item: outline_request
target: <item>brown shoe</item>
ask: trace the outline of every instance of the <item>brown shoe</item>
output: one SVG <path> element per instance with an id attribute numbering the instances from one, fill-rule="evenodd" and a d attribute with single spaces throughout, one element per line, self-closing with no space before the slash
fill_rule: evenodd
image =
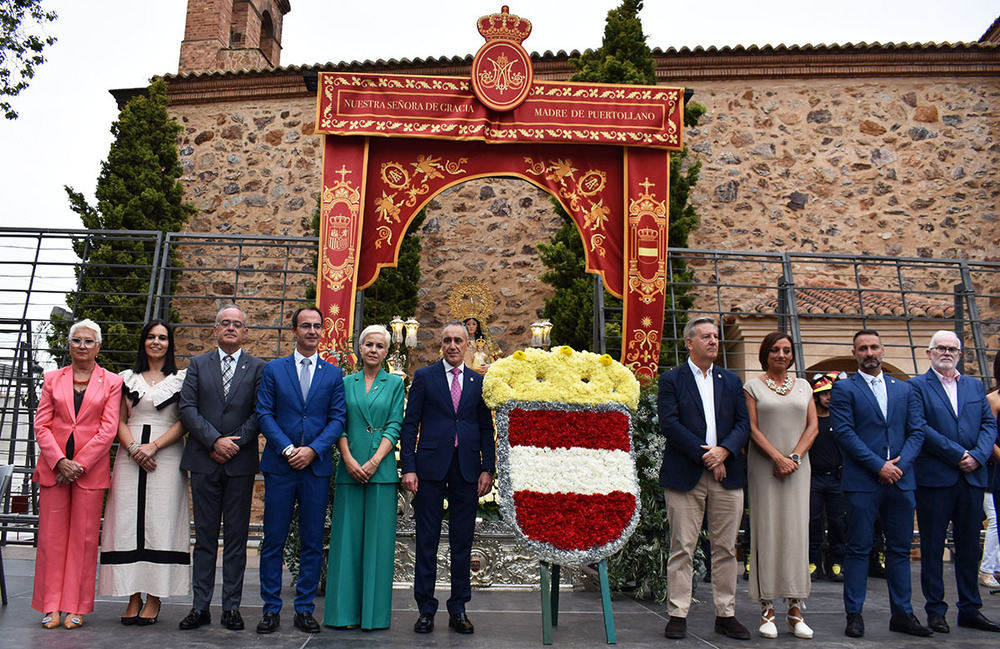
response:
<path id="1" fill-rule="evenodd" d="M 715 620 L 715 631 L 733 639 L 746 640 L 750 639 L 750 631 L 740 623 L 734 616 L 726 617 L 721 617 L 717 616 Z"/>
<path id="2" fill-rule="evenodd" d="M 672 639 L 682 639 L 686 637 L 686 618 L 671 616 L 664 630 L 664 637 Z"/>

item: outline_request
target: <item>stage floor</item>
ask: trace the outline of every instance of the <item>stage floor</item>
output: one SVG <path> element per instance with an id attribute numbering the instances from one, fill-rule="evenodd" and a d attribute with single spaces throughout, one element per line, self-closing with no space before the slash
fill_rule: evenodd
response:
<path id="1" fill-rule="evenodd" d="M 337 647 L 454 647 L 473 648 L 542 647 L 539 592 L 475 591 L 467 611 L 477 630 L 473 636 L 462 636 L 448 629 L 443 602 L 434 633 L 416 636 L 411 627 L 417 616 L 411 590 L 394 591 L 392 628 L 385 631 L 335 630 L 324 627 L 321 633 L 311 636 L 295 630 L 292 623 L 292 591 L 285 586 L 286 606 L 278 633 L 259 637 L 253 631 L 261 612 L 255 553 L 251 552 L 241 610 L 248 628 L 241 632 L 227 631 L 218 624 L 220 607 L 212 608 L 213 624 L 194 631 L 180 631 L 177 625 L 190 608 L 190 597 L 166 598 L 157 624 L 146 628 L 124 627 L 118 621 L 125 604 L 121 598 L 99 598 L 95 612 L 85 618 L 85 627 L 74 631 L 41 629 L 40 614 L 30 608 L 34 555 L 32 548 L 9 546 L 2 549 L 10 604 L 0 609 L 0 647 L 59 647 L 63 649 L 107 647 L 190 649 L 206 647 L 265 647 L 269 649 Z M 865 613 L 866 637 L 859 641 L 843 636 L 844 622 L 841 585 L 823 581 L 814 583 L 805 618 L 815 632 L 814 640 L 797 640 L 780 624 L 778 640 L 765 640 L 755 635 L 759 608 L 747 598 L 747 582 L 740 580 L 736 616 L 753 632 L 752 644 L 773 647 L 916 647 L 930 647 L 940 640 L 964 649 L 995 647 L 1000 635 L 957 628 L 953 606 L 947 615 L 953 631 L 945 637 L 921 639 L 889 632 L 887 588 L 883 580 L 871 579 Z M 618 644 L 623 647 L 730 647 L 748 645 L 714 633 L 710 585 L 698 583 L 697 599 L 688 620 L 689 637 L 684 640 L 666 640 L 662 634 L 666 620 L 665 607 L 624 597 L 613 601 Z M 559 622 L 552 647 L 606 647 L 599 594 L 595 592 L 561 592 Z M 1000 595 L 991 595 L 983 588 L 984 615 L 1000 621 Z M 920 620 L 925 621 L 919 589 L 919 564 L 912 564 L 913 604 Z M 954 579 L 950 564 L 946 564 L 946 582 L 949 601 L 954 601 Z M 317 600 L 316 618 L 322 620 L 322 598 Z M 221 588 L 216 586 L 216 602 Z"/>

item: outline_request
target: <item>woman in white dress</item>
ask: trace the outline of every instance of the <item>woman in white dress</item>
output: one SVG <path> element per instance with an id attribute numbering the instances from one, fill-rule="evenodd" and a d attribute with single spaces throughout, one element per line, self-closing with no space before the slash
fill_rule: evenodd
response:
<path id="1" fill-rule="evenodd" d="M 190 521 L 187 475 L 180 468 L 184 429 L 179 420 L 178 400 L 185 373 L 176 369 L 173 333 L 169 323 L 154 319 L 143 328 L 134 369 L 121 372 L 124 381 L 118 439 L 119 443 L 105 515 L 98 592 L 102 595 L 131 597 L 122 618 L 122 624 L 144 626 L 154 624 L 158 618 L 161 597 L 189 594 L 190 590 Z M 148 593 L 145 603 L 141 593 Z"/>

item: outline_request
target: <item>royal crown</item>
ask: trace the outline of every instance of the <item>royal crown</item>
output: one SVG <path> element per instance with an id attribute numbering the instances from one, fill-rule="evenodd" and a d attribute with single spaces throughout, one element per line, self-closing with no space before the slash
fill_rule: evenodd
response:
<path id="1" fill-rule="evenodd" d="M 510 40 L 520 43 L 530 36 L 532 26 L 530 21 L 509 13 L 509 6 L 503 5 L 500 13 L 480 17 L 477 23 L 480 34 L 488 41 L 499 39 Z"/>
<path id="2" fill-rule="evenodd" d="M 659 233 L 658 229 L 654 228 L 650 228 L 638 228 L 637 235 L 640 241 L 655 241 L 659 238 Z"/>

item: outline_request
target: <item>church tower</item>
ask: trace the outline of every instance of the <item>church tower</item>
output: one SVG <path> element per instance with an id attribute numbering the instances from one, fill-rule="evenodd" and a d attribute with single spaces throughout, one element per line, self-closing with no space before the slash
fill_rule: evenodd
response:
<path id="1" fill-rule="evenodd" d="M 188 0 L 184 42 L 181 44 L 178 73 L 222 71 L 271 68 L 280 66 L 281 39 L 283 18 L 290 10 L 290 0 Z"/>

